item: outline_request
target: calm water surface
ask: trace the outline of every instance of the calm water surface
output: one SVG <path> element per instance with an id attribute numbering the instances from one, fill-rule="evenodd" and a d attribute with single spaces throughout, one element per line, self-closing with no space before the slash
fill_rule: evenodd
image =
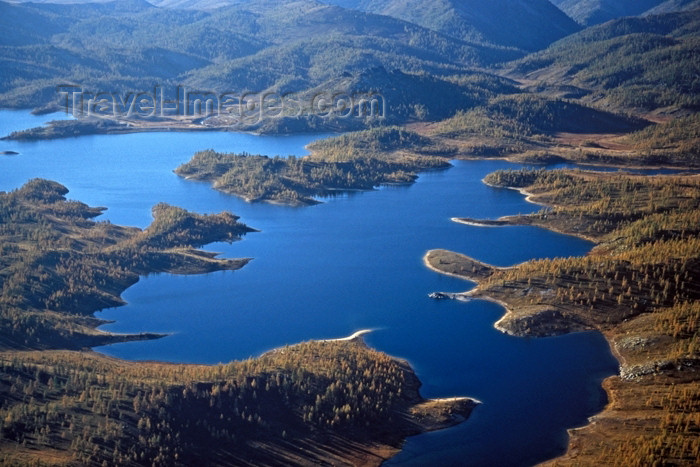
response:
<path id="1" fill-rule="evenodd" d="M 128 343 L 99 348 L 101 352 L 126 359 L 216 363 L 254 356 L 272 348 L 311 339 L 341 337 L 366 327 L 376 330 L 366 337 L 371 346 L 410 361 L 424 384 L 422 392 L 425 397 L 470 396 L 483 401 L 466 423 L 451 429 L 408 439 L 404 451 L 386 465 L 524 465 L 550 458 L 566 449 L 566 429 L 583 423 L 606 403 L 599 381 L 618 370 L 604 339 L 596 332 L 541 339 L 514 338 L 497 332 L 492 325 L 504 312 L 498 305 L 480 300 L 467 303 L 431 300 L 426 296 L 433 291 L 464 291 L 474 284 L 430 272 L 421 264 L 424 253 L 433 247 L 455 250 L 493 264 L 507 266 L 531 259 L 585 254 L 592 246 L 589 242 L 531 227 L 480 228 L 455 224 L 448 219 L 454 216 L 489 218 L 538 210 L 515 191 L 487 187 L 479 181 L 492 170 L 518 166 L 501 161 L 456 161 L 452 169 L 421 174 L 417 184 L 327 198 L 322 205 L 302 208 L 247 203 L 212 190 L 208 184 L 184 181 L 171 172 L 201 148 L 274 155 L 305 154 L 304 145 L 322 135 L 275 137 L 203 132 L 92 136 L 34 143 L 0 142 L 0 150 L 16 150 L 22 155 L 0 158 L 0 190 L 14 189 L 30 178 L 39 176 L 59 181 L 71 190 L 69 196 L 94 205 L 110 207 L 103 217 L 119 224 L 146 226 L 151 221 L 150 208 L 161 200 L 203 213 L 229 210 L 260 231 L 232 244 L 214 243 L 206 248 L 230 257 L 251 257 L 255 259 L 241 270 L 190 276 L 159 274 L 148 276 L 122 294 L 129 305 L 97 313 L 100 318 L 116 321 L 102 328 L 117 332 L 168 332 L 171 336 L 155 341 Z M 47 117 L 32 117 L 23 112 L 1 111 L 0 133 L 40 124 Z"/>

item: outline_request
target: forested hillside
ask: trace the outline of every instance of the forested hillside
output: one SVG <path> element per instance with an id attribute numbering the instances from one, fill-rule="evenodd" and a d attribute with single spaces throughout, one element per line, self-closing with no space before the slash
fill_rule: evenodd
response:
<path id="1" fill-rule="evenodd" d="M 476 0 L 440 0 L 428 2 L 416 0 L 325 0 L 326 3 L 331 3 L 350 8 L 396 17 L 457 38 L 468 41 L 494 44 L 526 51 L 538 50 L 559 39 L 575 32 L 580 28 L 568 17 L 546 0 L 501 0 L 485 2 Z"/>
<path id="2" fill-rule="evenodd" d="M 174 171 L 180 178 L 210 182 L 213 188 L 251 201 L 311 205 L 337 192 L 413 183 L 422 171 L 448 169 L 452 159 L 502 158 L 528 165 L 568 162 L 612 167 L 696 170 L 700 165 L 700 0 L 172 0 L 41 0 L 34 2 L 0 2 L 0 107 L 50 113 L 69 103 L 60 85 L 121 100 L 122 111 L 142 93 L 171 100 L 183 89 L 202 99 L 234 94 L 230 106 L 207 115 L 182 104 L 192 114 L 76 118 L 0 136 L 4 156 L 34 157 L 14 150 L 32 140 L 150 131 L 242 131 L 266 133 L 334 132 L 333 136 L 310 143 L 308 156 L 287 158 L 202 148 Z M 379 465 L 400 450 L 405 437 L 463 422 L 476 404 L 470 399 L 423 400 L 419 381 L 407 363 L 368 348 L 359 338 L 309 342 L 283 347 L 244 361 L 212 366 L 129 362 L 94 354 L 89 348 L 112 343 L 166 337 L 154 334 L 125 335 L 102 332 L 95 311 L 124 304 L 120 294 L 148 273 L 194 274 L 242 268 L 250 259 L 226 259 L 197 248 L 214 241 L 235 241 L 254 230 L 230 212 L 201 215 L 161 202 L 152 208 L 153 222 L 145 230 L 94 220 L 105 210 L 67 199 L 68 189 L 54 180 L 30 179 L 21 187 L 0 195 L 0 465 Z M 479 282 L 474 291 L 437 298 L 493 298 L 507 307 L 496 328 L 518 336 L 543 336 L 591 329 L 603 332 L 620 363 L 621 374 L 603 382 L 611 403 L 592 425 L 572 432 L 568 454 L 553 462 L 565 465 L 694 465 L 700 458 L 700 333 L 700 178 L 693 173 L 654 176 L 544 168 L 494 172 L 483 180 L 494 188 L 518 188 L 546 207 L 536 214 L 491 220 L 456 219 L 467 224 L 538 226 L 587 238 L 597 244 L 588 256 L 531 261 L 501 269 L 446 250 L 433 250 L 424 258 L 431 268 Z"/>
<path id="3" fill-rule="evenodd" d="M 438 77 L 466 73 L 469 67 L 515 58 L 518 52 L 464 42 L 400 20 L 308 1 L 294 2 L 269 2 L 258 0 L 210 12 L 156 8 L 151 3 L 134 1 L 83 5 L 21 4 L 0 3 L 0 26 L 14 33 L 0 38 L 0 59 L 3 70 L 0 81 L 0 105 L 4 107 L 40 107 L 57 101 L 56 85 L 73 83 L 93 92 L 147 92 L 157 85 L 174 88 L 177 84 L 214 92 L 261 93 L 267 90 L 283 93 L 305 91 L 346 73 L 357 75 L 376 66 L 411 73 L 425 73 Z M 399 100 L 391 105 L 406 104 Z"/>
<path id="4" fill-rule="evenodd" d="M 623 17 L 636 16 L 645 12 L 664 3 L 664 0 L 553 0 L 552 2 L 568 15 L 582 25 L 586 26 L 590 26 L 603 23 L 611 20 Z"/>
<path id="5" fill-rule="evenodd" d="M 478 281 L 478 287 L 467 293 L 467 297 L 489 297 L 505 304 L 507 313 L 495 326 L 513 335 L 551 335 L 596 328 L 606 336 L 621 364 L 620 375 L 607 379 L 603 385 L 611 396 L 608 408 L 593 419 L 594 423 L 573 432 L 568 453 L 552 465 L 645 465 L 657 462 L 681 465 L 692 465 L 700 454 L 698 438 L 700 389 L 698 374 L 700 357 L 700 176 L 646 176 L 577 171 L 518 170 L 494 172 L 485 178 L 485 182 L 494 186 L 527 189 L 531 200 L 549 206 L 534 215 L 508 217 L 497 221 L 485 221 L 485 225 L 536 225 L 592 239 L 598 244 L 587 256 L 530 261 L 510 268 L 487 267 L 463 256 L 441 250 L 431 251 L 425 259 L 436 269 Z"/>
<path id="6" fill-rule="evenodd" d="M 700 91 L 700 10 L 618 20 L 588 29 L 555 43 L 544 51 L 533 54 L 513 64 L 513 75 L 527 80 L 542 88 L 549 87 L 573 86 L 589 102 L 616 107 L 622 107 L 647 111 L 666 108 L 698 111 Z"/>
<path id="7" fill-rule="evenodd" d="M 655 7 L 647 11 L 644 15 L 651 15 L 660 14 L 683 11 L 687 11 L 695 9 L 700 8 L 700 1 L 696 0 L 667 0 Z"/>
<path id="8" fill-rule="evenodd" d="M 341 341 L 309 342 L 266 353 L 259 358 L 213 366 L 160 364 L 149 363 L 136 365 L 90 353 L 48 351 L 0 354 L 0 462 L 4 465 L 34 463 L 97 465 L 186 465 L 199 464 L 248 465 L 253 464 L 296 465 L 348 462 L 375 466 L 396 451 L 406 436 L 453 425 L 467 417 L 476 403 L 468 399 L 426 400 L 419 395 L 420 382 L 407 364 L 370 349 L 359 340 Z"/>
<path id="9" fill-rule="evenodd" d="M 94 311 L 122 305 L 121 292 L 138 281 L 139 276 L 153 272 L 200 273 L 243 267 L 248 260 L 217 259 L 214 255 L 194 248 L 215 241 L 233 241 L 253 230 L 238 221 L 238 217 L 228 213 L 202 216 L 162 203 L 153 208 L 154 222 L 146 229 L 129 228 L 91 220 L 105 210 L 65 199 L 68 189 L 55 182 L 35 178 L 16 191 L 0 193 L 0 237 L 3 253 L 0 259 L 0 336 L 0 350 L 15 349 L 78 349 L 113 342 L 158 337 L 146 335 L 112 335 L 94 331 L 102 322 L 93 316 Z"/>
<path id="10" fill-rule="evenodd" d="M 159 85 L 170 99 L 179 85 L 191 90 L 292 96 L 295 104 L 274 118 L 245 118 L 227 115 L 217 119 L 191 120 L 191 125 L 277 133 L 319 130 L 358 130 L 382 124 L 401 124 L 416 121 L 437 121 L 482 108 L 491 98 L 525 92 L 540 96 L 570 99 L 600 109 L 641 113 L 691 111 L 698 107 L 700 64 L 697 51 L 700 10 L 688 10 L 693 4 L 661 4 L 657 8 L 667 14 L 621 19 L 577 32 L 580 28 L 549 3 L 542 0 L 500 4 L 441 2 L 426 4 L 385 1 L 339 1 L 334 5 L 307 0 L 277 2 L 258 0 L 223 5 L 217 2 L 157 2 L 163 9 L 143 0 L 76 5 L 0 3 L 0 24 L 14 33 L 0 38 L 0 106 L 57 109 L 59 84 L 77 84 L 87 91 L 148 92 Z M 362 117 L 361 107 L 353 101 L 331 116 L 318 111 L 318 96 L 380 96 L 387 109 L 379 118 L 337 118 L 337 113 Z M 106 128 L 71 129 L 36 133 L 36 137 L 59 137 L 71 134 L 118 131 Z"/>

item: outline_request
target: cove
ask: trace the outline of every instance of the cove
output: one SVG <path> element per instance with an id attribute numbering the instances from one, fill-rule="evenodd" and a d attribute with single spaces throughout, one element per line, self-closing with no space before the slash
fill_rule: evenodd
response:
<path id="1" fill-rule="evenodd" d="M 423 253 L 432 248 L 447 248 L 502 267 L 535 258 L 586 254 L 591 243 L 533 227 L 482 228 L 460 225 L 449 220 L 455 216 L 490 218 L 539 210 L 515 191 L 489 188 L 480 179 L 493 170 L 520 166 L 502 161 L 455 161 L 452 169 L 421 174 L 417 184 L 348 194 L 324 199 L 324 204 L 300 208 L 250 203 L 213 191 L 208 184 L 184 181 L 171 172 L 197 150 L 210 147 L 222 151 L 245 151 L 272 155 L 303 154 L 303 145 L 322 135 L 274 137 L 209 132 L 203 133 L 145 133 L 126 135 L 100 135 L 32 143 L 0 142 L 0 150 L 15 150 L 22 155 L 0 159 L 0 190 L 10 190 L 37 176 L 54 179 L 71 189 L 70 197 L 109 208 L 104 217 L 118 224 L 145 226 L 150 222 L 150 208 L 160 200 L 199 212 L 231 211 L 262 232 L 249 234 L 239 243 L 210 245 L 206 248 L 229 257 L 255 257 L 243 270 L 194 276 L 150 275 L 122 294 L 129 305 L 100 312 L 98 317 L 115 321 L 103 329 L 118 332 L 169 332 L 165 339 L 114 345 L 96 350 L 125 359 L 215 363 L 255 356 L 269 349 L 310 339 L 341 337 L 367 327 L 375 330 L 365 338 L 375 348 L 410 361 L 424 384 L 422 394 L 427 397 L 470 396 L 483 401 L 467 422 L 458 427 L 409 439 L 403 451 L 386 465 L 528 465 L 557 455 L 566 448 L 566 429 L 583 424 L 606 403 L 599 381 L 618 370 L 604 339 L 597 333 L 581 333 L 554 338 L 526 339 L 500 334 L 492 325 L 504 312 L 497 304 L 481 301 L 463 303 L 428 299 L 430 291 L 466 291 L 472 284 L 427 270 L 422 263 Z M 12 118 L 0 111 L 1 119 Z"/>

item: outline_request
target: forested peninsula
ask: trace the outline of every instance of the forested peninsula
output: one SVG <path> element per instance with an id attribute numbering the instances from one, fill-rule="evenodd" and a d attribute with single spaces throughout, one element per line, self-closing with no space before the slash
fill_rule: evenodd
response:
<path id="1" fill-rule="evenodd" d="M 0 194 L 1 273 L 0 332 L 0 456 L 1 464 L 190 465 L 197 462 L 220 464 L 279 464 L 350 463 L 374 466 L 397 452 L 406 436 L 451 426 L 466 419 L 477 402 L 466 398 L 427 400 L 419 395 L 420 382 L 408 364 L 368 348 L 360 338 L 309 342 L 268 352 L 260 357 L 216 366 L 126 362 L 88 351 L 90 347 L 133 340 L 163 337 L 155 334 L 122 335 L 97 331 L 102 321 L 93 316 L 94 311 L 124 304 L 119 294 L 148 272 L 191 274 L 242 268 L 250 259 L 225 259 L 195 248 L 216 241 L 235 241 L 253 230 L 229 212 L 204 216 L 162 203 L 153 207 L 153 222 L 145 230 L 92 220 L 105 210 L 65 199 L 68 189 L 56 182 L 34 178 L 15 191 Z"/>
<path id="2" fill-rule="evenodd" d="M 652 177 L 622 173 L 609 173 L 574 170 L 517 170 L 494 172 L 484 179 L 493 186 L 520 189 L 528 194 L 530 200 L 548 206 L 538 213 L 499 219 L 497 225 L 534 225 L 594 240 L 596 246 L 587 256 L 530 261 L 508 268 L 493 267 L 454 252 L 439 250 L 428 251 L 425 261 L 429 268 L 476 282 L 476 288 L 455 297 L 465 299 L 478 298 L 497 301 L 505 307 L 507 313 L 494 325 L 504 332 L 519 336 L 548 336 L 584 330 L 598 330 L 606 337 L 621 366 L 620 374 L 604 381 L 610 399 L 609 406 L 586 427 L 572 430 L 567 454 L 550 462 L 554 465 L 643 464 L 660 457 L 680 465 L 692 463 L 700 456 L 699 428 L 700 396 L 699 358 L 700 332 L 700 175 L 657 175 Z M 479 228 L 480 220 L 456 218 L 472 228 Z M 485 221 L 482 225 L 493 226 L 494 221 Z"/>
<path id="3" fill-rule="evenodd" d="M 145 229 L 117 226 L 108 221 L 94 221 L 106 209 L 90 207 L 80 201 L 66 200 L 67 188 L 56 182 L 34 178 L 15 191 L 0 193 L 0 237 L 3 255 L 0 260 L 0 278 L 2 285 L 0 324 L 2 331 L 0 350 L 19 349 L 82 349 L 114 342 L 157 337 L 152 335 L 121 335 L 99 332 L 94 329 L 103 322 L 93 317 L 95 311 L 124 304 L 120 296 L 121 292 L 138 281 L 140 276 L 155 272 L 190 274 L 237 269 L 245 265 L 250 259 L 222 259 L 213 254 L 195 248 L 216 241 L 234 241 L 255 230 L 237 221 L 238 217 L 228 212 L 212 215 L 200 215 L 163 203 L 153 206 L 153 222 Z"/>

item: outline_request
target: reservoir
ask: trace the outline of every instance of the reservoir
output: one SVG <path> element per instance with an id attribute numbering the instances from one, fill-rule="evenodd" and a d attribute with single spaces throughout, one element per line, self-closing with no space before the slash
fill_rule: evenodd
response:
<path id="1" fill-rule="evenodd" d="M 143 278 L 122 295 L 129 305 L 96 313 L 99 318 L 115 321 L 101 329 L 117 332 L 170 332 L 167 338 L 97 348 L 100 352 L 125 359 L 212 363 L 248 358 L 277 347 L 312 339 L 343 337 L 363 328 L 374 330 L 364 338 L 374 348 L 409 361 L 423 383 L 423 397 L 470 396 L 482 401 L 468 421 L 457 427 L 408 439 L 404 450 L 386 465 L 529 465 L 555 456 L 566 450 L 566 429 L 584 424 L 607 403 L 599 383 L 618 369 L 603 336 L 590 332 L 551 338 L 521 338 L 504 335 L 492 327 L 504 312 L 498 304 L 482 301 L 460 302 L 431 300 L 427 294 L 436 291 L 456 292 L 470 289 L 471 283 L 432 272 L 423 266 L 422 257 L 428 249 L 441 248 L 453 250 L 502 267 L 537 258 L 583 255 L 593 246 L 587 241 L 531 227 L 482 228 L 452 223 L 450 217 L 491 218 L 540 210 L 515 191 L 488 187 L 480 179 L 496 169 L 521 167 L 504 161 L 454 161 L 451 169 L 422 173 L 416 184 L 338 195 L 308 208 L 246 202 L 213 190 L 209 184 L 183 180 L 171 171 L 202 149 L 275 155 L 305 155 L 304 145 L 326 135 L 260 136 L 235 133 L 195 132 L 163 132 L 120 135 L 95 135 L 41 142 L 0 142 L 0 151 L 17 151 L 20 155 L 0 157 L 0 190 L 13 190 L 35 176 L 59 181 L 71 191 L 67 197 L 109 209 L 100 218 L 119 224 L 146 227 L 151 219 L 150 208 L 162 201 L 204 214 L 228 210 L 242 217 L 241 221 L 259 230 L 232 244 L 217 243 L 204 247 L 227 257 L 254 257 L 243 269 L 193 276 L 156 274 Z M 0 111 L 0 133 L 35 126 L 52 117 L 33 117 L 26 112 Z"/>

